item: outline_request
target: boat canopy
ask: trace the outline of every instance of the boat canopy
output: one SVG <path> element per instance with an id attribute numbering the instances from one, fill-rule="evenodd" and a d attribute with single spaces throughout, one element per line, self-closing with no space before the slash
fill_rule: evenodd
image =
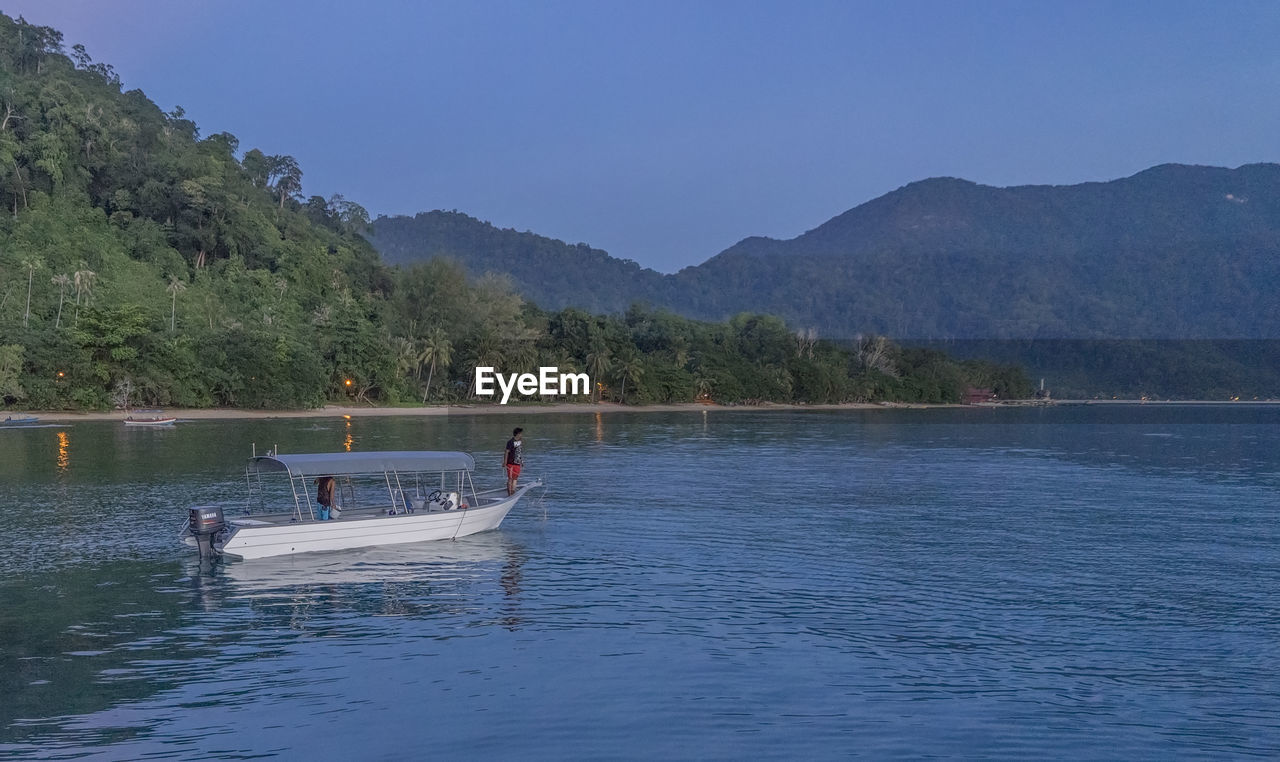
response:
<path id="1" fill-rule="evenodd" d="M 250 459 L 249 468 L 260 471 L 286 471 L 292 476 L 343 476 L 369 474 L 462 471 L 470 472 L 474 470 L 474 460 L 470 454 L 460 452 L 424 451 L 391 451 L 387 452 L 351 452 L 257 456 Z"/>

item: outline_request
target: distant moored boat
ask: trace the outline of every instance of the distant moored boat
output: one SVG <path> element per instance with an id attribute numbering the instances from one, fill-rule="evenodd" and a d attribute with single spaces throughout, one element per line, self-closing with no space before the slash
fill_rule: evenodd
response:
<path id="1" fill-rule="evenodd" d="M 123 421 L 124 425 L 129 426 L 143 426 L 156 427 L 171 426 L 177 421 L 176 417 L 168 416 L 161 410 L 137 410 L 127 416 Z"/>

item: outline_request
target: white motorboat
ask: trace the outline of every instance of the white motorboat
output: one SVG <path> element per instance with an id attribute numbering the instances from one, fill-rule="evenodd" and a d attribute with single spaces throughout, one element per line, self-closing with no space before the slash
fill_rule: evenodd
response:
<path id="1" fill-rule="evenodd" d="M 505 487 L 477 493 L 470 477 L 475 463 L 469 454 L 458 452 L 401 451 L 303 454 L 272 454 L 250 458 L 247 474 L 252 503 L 262 504 L 273 499 L 283 501 L 286 510 L 227 517 L 220 505 L 192 507 L 181 535 L 186 543 L 199 548 L 202 556 L 221 554 L 242 560 L 319 551 L 328 551 L 458 538 L 497 528 L 508 513 L 528 491 L 543 484 L 537 479 L 507 496 Z M 332 515 L 324 518 L 325 509 L 312 503 L 315 482 L 328 476 L 335 480 Z"/>

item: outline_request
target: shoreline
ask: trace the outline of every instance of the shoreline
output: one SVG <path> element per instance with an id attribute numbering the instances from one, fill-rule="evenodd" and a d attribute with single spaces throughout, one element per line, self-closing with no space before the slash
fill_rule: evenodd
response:
<path id="1" fill-rule="evenodd" d="M 790 403 L 769 403 L 758 405 L 724 405 L 700 403 L 672 403 L 630 406 L 613 403 L 562 403 L 519 405 L 439 405 L 412 407 L 362 407 L 331 405 L 313 409 L 291 410 L 258 410 L 231 408 L 168 408 L 165 413 L 181 420 L 218 420 L 353 417 L 431 417 L 456 415 L 531 415 L 574 413 L 660 413 L 706 411 L 733 412 L 962 409 L 986 410 L 1004 408 L 1075 406 L 1203 406 L 1212 405 L 1257 406 L 1280 405 L 1280 400 L 1216 401 L 1210 400 L 1056 400 L 1052 402 L 1012 401 L 972 405 L 931 403 L 847 403 L 810 405 Z M 48 422 L 117 421 L 125 419 L 124 411 L 99 412 L 47 411 L 14 411 L 10 414 L 32 416 Z"/>
<path id="2" fill-rule="evenodd" d="M 712 410 L 730 412 L 747 411 L 850 410 L 912 409 L 963 407 L 959 405 L 910 403 L 851 403 L 812 405 L 781 403 L 730 406 L 699 403 L 673 403 L 631 406 L 614 403 L 553 403 L 536 405 L 441 405 L 410 407 L 363 407 L 328 405 L 320 408 L 296 410 L 258 410 L 231 408 L 165 408 L 165 413 L 181 420 L 213 420 L 356 417 L 431 417 L 455 415 L 508 415 L 582 413 L 656 413 L 705 411 Z M 27 415 L 51 422 L 100 421 L 121 421 L 127 414 L 119 410 L 107 412 L 95 411 L 88 412 L 31 410 L 12 412 L 17 415 Z"/>

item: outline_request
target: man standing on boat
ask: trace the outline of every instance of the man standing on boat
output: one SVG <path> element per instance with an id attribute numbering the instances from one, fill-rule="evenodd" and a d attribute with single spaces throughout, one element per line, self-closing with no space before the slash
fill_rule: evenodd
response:
<path id="1" fill-rule="evenodd" d="M 506 443 L 503 463 L 507 478 L 507 487 L 508 495 L 514 494 L 517 488 L 517 481 L 522 469 L 523 462 L 522 439 L 522 428 L 516 427 L 513 431 L 512 438 Z"/>
<path id="2" fill-rule="evenodd" d="M 332 518 L 337 518 L 333 511 L 335 479 L 331 476 L 323 476 L 316 479 L 317 489 L 317 502 L 320 507 L 318 513 L 318 517 L 322 520 L 328 520 Z"/>

